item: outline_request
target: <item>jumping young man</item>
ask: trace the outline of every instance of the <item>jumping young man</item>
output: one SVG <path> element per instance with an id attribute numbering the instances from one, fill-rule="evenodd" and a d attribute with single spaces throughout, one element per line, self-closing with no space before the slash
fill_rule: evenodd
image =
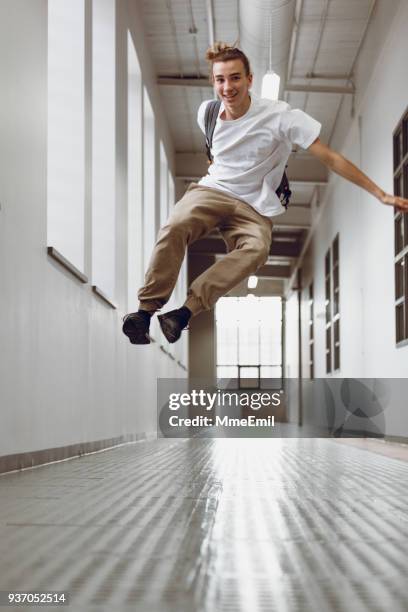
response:
<path id="1" fill-rule="evenodd" d="M 169 299 L 176 283 L 187 246 L 206 235 L 215 228 L 219 228 L 229 252 L 196 278 L 188 289 L 187 299 L 182 307 L 158 316 L 161 329 L 169 342 L 176 342 L 192 316 L 213 307 L 218 299 L 264 264 L 269 255 L 272 233 L 272 216 L 282 214 L 282 206 L 276 194 L 293 145 L 297 145 L 307 150 L 333 171 L 372 194 L 383 204 L 393 206 L 408 212 L 408 200 L 387 194 L 350 162 L 324 144 L 319 138 L 321 124 L 301 110 L 292 110 L 286 102 L 256 98 L 250 91 L 253 78 L 248 59 L 242 51 L 222 43 L 217 43 L 205 54 L 211 69 L 211 79 L 221 103 L 213 136 L 212 149 L 213 162 L 209 167 L 208 173 L 197 183 L 192 183 L 185 194 L 176 205 L 158 237 L 145 278 L 145 283 L 139 292 L 139 310 L 124 317 L 123 331 L 133 344 L 148 344 L 150 319 Z M 199 107 L 197 120 L 201 130 L 205 133 L 204 119 L 207 101 Z"/>

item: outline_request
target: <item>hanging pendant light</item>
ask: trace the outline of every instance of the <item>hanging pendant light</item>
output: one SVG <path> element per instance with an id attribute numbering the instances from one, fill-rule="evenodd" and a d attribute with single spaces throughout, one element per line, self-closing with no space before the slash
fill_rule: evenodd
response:
<path id="1" fill-rule="evenodd" d="M 280 79 L 279 75 L 272 70 L 268 70 L 264 76 L 262 81 L 262 85 L 261 98 L 267 98 L 273 100 L 278 100 L 279 97 Z"/>
<path id="2" fill-rule="evenodd" d="M 272 35 L 271 20 L 271 16 L 269 16 L 269 69 L 263 77 L 262 82 L 261 98 L 267 98 L 273 100 L 278 100 L 279 97 L 280 79 L 279 75 L 273 71 L 272 66 Z"/>
<path id="3" fill-rule="evenodd" d="M 257 287 L 258 279 L 258 277 L 254 275 L 250 275 L 248 279 L 248 289 L 253 289 Z"/>

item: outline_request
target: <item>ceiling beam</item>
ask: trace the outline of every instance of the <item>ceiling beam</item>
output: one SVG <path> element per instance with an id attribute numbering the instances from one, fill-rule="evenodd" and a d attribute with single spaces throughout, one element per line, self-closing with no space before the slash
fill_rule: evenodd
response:
<path id="1" fill-rule="evenodd" d="M 285 91 L 290 92 L 315 93 L 323 93 L 346 94 L 355 94 L 355 86 L 352 84 L 348 86 L 335 86 L 315 85 L 301 84 L 303 85 L 287 83 L 285 87 Z"/>
<path id="2" fill-rule="evenodd" d="M 321 85 L 297 84 L 287 83 L 285 87 L 285 91 L 290 92 L 318 93 L 353 94 L 355 93 L 355 88 L 353 84 L 346 86 Z M 158 85 L 176 86 L 199 87 L 213 88 L 212 84 L 206 76 L 193 76 L 178 76 L 174 75 L 164 76 L 157 76 L 157 81 Z M 310 83 L 313 79 L 309 79 Z"/>
<path id="3" fill-rule="evenodd" d="M 279 265 L 273 264 L 271 265 L 265 265 L 258 269 L 255 275 L 259 278 L 290 278 L 292 269 L 291 266 Z"/>
<path id="4" fill-rule="evenodd" d="M 207 87 L 212 88 L 213 86 L 209 81 L 208 77 L 204 76 L 158 76 L 157 81 L 158 85 L 186 86 L 203 87 Z"/>
<path id="5" fill-rule="evenodd" d="M 203 238 L 189 246 L 189 253 L 206 254 L 216 255 L 217 254 L 226 254 L 227 252 L 224 240 L 211 238 Z M 287 242 L 281 242 L 276 238 L 274 237 L 270 250 L 270 255 L 278 257 L 297 258 L 301 251 L 301 244 L 299 241 Z"/>

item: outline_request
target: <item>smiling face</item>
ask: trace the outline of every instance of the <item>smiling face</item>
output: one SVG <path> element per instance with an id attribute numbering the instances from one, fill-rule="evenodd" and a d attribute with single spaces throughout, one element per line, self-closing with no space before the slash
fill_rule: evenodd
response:
<path id="1" fill-rule="evenodd" d="M 214 62 L 213 67 L 213 81 L 217 94 L 224 103 L 226 110 L 231 112 L 235 116 L 239 110 L 249 106 L 250 101 L 249 94 L 249 90 L 252 84 L 252 74 L 247 75 L 245 69 L 243 62 L 239 59 L 234 59 L 230 60 Z"/>

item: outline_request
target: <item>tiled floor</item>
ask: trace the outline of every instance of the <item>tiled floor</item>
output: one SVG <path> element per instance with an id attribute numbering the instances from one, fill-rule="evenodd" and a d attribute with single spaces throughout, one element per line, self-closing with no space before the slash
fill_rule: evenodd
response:
<path id="1" fill-rule="evenodd" d="M 226 611 L 329 612 L 404 612 L 408 610 L 407 552 L 408 548 L 408 463 L 327 439 L 270 439 L 163 440 L 139 443 L 54 465 L 0 477 L 0 590 L 57 590 L 70 592 L 71 606 L 62 608 L 74 612 L 97 611 L 167 612 Z"/>

